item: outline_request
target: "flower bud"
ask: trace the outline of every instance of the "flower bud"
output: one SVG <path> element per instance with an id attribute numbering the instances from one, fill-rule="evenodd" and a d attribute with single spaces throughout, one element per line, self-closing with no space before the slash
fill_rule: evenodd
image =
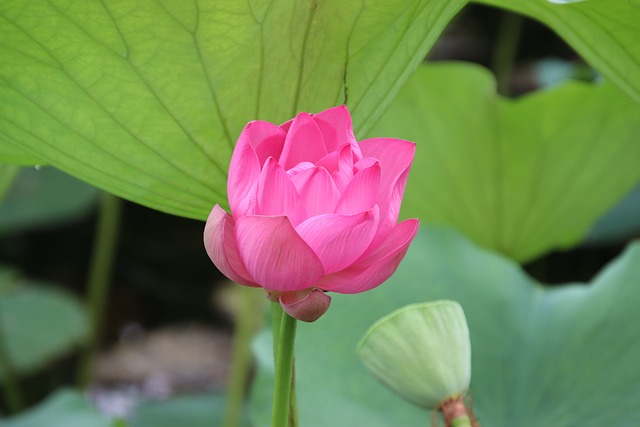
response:
<path id="1" fill-rule="evenodd" d="M 268 294 L 289 295 L 281 303 L 284 309 L 301 319 L 319 316 L 328 308 L 330 299 L 324 292 L 355 294 L 369 290 L 379 285 L 394 273 L 418 230 L 419 223 L 416 218 L 398 222 L 401 202 L 415 150 L 415 143 L 391 138 L 374 138 L 357 142 L 352 129 L 351 115 L 345 105 L 314 114 L 300 113 L 293 119 L 279 126 L 268 122 L 254 121 L 247 124 L 237 141 L 230 164 L 227 190 L 231 212 L 227 212 L 217 205 L 211 211 L 204 230 L 204 242 L 207 253 L 219 270 L 230 279 L 244 285 L 264 288 Z"/>
<path id="2" fill-rule="evenodd" d="M 444 401 L 461 397 L 469 389 L 471 370 L 471 352 L 468 327 L 462 308 L 457 302 L 443 300 L 406 306 L 377 321 L 367 332 L 359 344 L 358 353 L 365 366 L 380 380 L 390 388 L 411 402 L 430 409 L 437 409 Z"/>

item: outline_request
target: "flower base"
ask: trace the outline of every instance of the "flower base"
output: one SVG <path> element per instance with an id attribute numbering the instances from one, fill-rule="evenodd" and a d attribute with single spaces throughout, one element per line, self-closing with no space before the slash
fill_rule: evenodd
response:
<path id="1" fill-rule="evenodd" d="M 445 423 L 445 427 L 479 427 L 479 424 L 471 408 L 466 407 L 463 397 L 456 397 L 448 400 L 442 403 L 437 409 L 442 415 Z M 432 419 L 432 425 L 436 427 L 435 419 Z M 435 415 L 435 411 L 432 413 Z"/>

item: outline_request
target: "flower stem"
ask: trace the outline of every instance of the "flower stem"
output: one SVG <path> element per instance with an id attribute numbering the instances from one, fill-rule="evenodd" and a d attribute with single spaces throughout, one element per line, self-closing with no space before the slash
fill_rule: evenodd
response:
<path id="1" fill-rule="evenodd" d="M 502 18 L 492 60 L 492 68 L 495 74 L 497 83 L 497 92 L 502 95 L 509 95 L 512 71 L 517 51 L 520 35 L 522 31 L 523 21 L 523 16 L 505 10 Z"/>
<path id="2" fill-rule="evenodd" d="M 470 407 L 468 410 L 461 395 L 457 397 L 452 398 L 442 403 L 438 408 L 438 409 L 442 414 L 444 421 L 446 427 L 480 427 Z"/>
<path id="3" fill-rule="evenodd" d="M 277 354 L 280 332 L 281 320 L 284 312 L 280 304 L 274 301 L 271 305 L 272 324 L 273 340 L 273 350 L 274 364 L 277 360 Z"/>
<path id="4" fill-rule="evenodd" d="M 298 416 L 296 396 L 295 385 L 295 357 L 292 363 L 291 392 L 290 392 L 289 427 L 298 427 Z M 280 334 L 280 325 L 282 320 L 283 312 L 281 305 L 278 303 L 272 303 L 272 309 L 273 339 L 274 343 L 278 343 Z M 274 361 L 277 360 L 277 345 L 274 344 Z"/>
<path id="5" fill-rule="evenodd" d="M 78 370 L 78 385 L 84 388 L 89 382 L 95 356 L 100 340 L 105 303 L 109 288 L 112 267 L 117 240 L 120 219 L 121 201 L 117 196 L 104 192 L 101 197 L 97 227 L 88 279 L 88 285 L 87 306 L 90 318 L 90 333 L 82 354 Z"/>
<path id="6" fill-rule="evenodd" d="M 472 424 L 470 419 L 469 416 L 465 415 L 452 419 L 451 422 L 451 427 L 472 427 Z"/>
<path id="7" fill-rule="evenodd" d="M 272 418 L 272 427 L 283 427 L 288 426 L 291 421 L 290 417 L 291 395 L 293 375 L 293 358 L 297 321 L 286 313 L 282 312 L 278 341 L 274 342 L 274 346 L 277 346 L 276 354 L 275 379 Z"/>
<path id="8" fill-rule="evenodd" d="M 239 312 L 236 318 L 236 325 L 233 344 L 233 356 L 225 409 L 225 416 L 222 427 L 240 427 L 246 394 L 247 381 L 251 367 L 251 341 L 258 326 L 256 319 L 262 319 L 255 314 L 261 311 L 263 298 L 261 292 L 249 287 L 239 286 L 238 289 L 240 304 Z"/>
<path id="9" fill-rule="evenodd" d="M 298 418 L 297 401 L 296 397 L 295 376 L 295 358 L 292 365 L 291 389 L 290 393 L 289 418 L 289 427 L 298 427 L 299 423 Z"/>
<path id="10" fill-rule="evenodd" d="M 2 375 L 3 392 L 7 407 L 10 413 L 15 413 L 21 410 L 24 406 L 24 400 L 13 364 L 8 353 L 5 338 L 5 333 L 2 322 L 0 322 L 0 372 Z"/>

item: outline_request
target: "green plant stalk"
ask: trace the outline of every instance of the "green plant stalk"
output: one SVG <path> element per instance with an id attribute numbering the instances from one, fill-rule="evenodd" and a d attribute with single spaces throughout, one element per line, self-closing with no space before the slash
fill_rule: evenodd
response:
<path id="1" fill-rule="evenodd" d="M 15 413 L 20 411 L 24 406 L 24 398 L 18 382 L 17 376 L 7 350 L 2 323 L 0 323 L 0 371 L 2 374 L 2 378 L 3 392 L 9 413 Z"/>
<path id="2" fill-rule="evenodd" d="M 469 416 L 465 415 L 452 419 L 451 422 L 451 427 L 472 427 L 472 424 L 470 419 Z"/>
<path id="3" fill-rule="evenodd" d="M 248 379 L 252 364 L 251 355 L 251 341 L 258 327 L 256 318 L 261 319 L 260 312 L 257 308 L 262 306 L 263 297 L 262 292 L 249 287 L 241 286 L 238 289 L 240 304 L 238 315 L 236 319 L 236 326 L 233 345 L 233 357 L 225 407 L 225 414 L 222 427 L 239 427 L 241 423 Z"/>
<path id="4" fill-rule="evenodd" d="M 492 68 L 496 76 L 497 88 L 498 93 L 505 96 L 509 95 L 509 90 L 512 72 L 521 32 L 523 24 L 523 16 L 507 11 L 505 11 L 502 18 L 492 60 Z"/>
<path id="5" fill-rule="evenodd" d="M 78 368 L 78 385 L 83 388 L 89 383 L 95 357 L 100 340 L 105 304 L 107 298 L 120 221 L 121 205 L 121 200 L 116 196 L 103 192 L 101 196 L 99 211 L 99 216 L 89 272 L 87 287 L 88 291 L 86 303 L 90 322 L 90 330 Z"/>
<path id="6" fill-rule="evenodd" d="M 272 321 L 273 341 L 274 345 L 273 347 L 274 361 L 277 361 L 277 343 L 279 342 L 280 330 L 279 326 L 281 323 L 283 314 L 283 310 L 280 304 L 274 302 L 271 307 L 272 317 Z M 296 427 L 299 425 L 295 385 L 295 357 L 292 363 L 292 373 L 290 397 L 289 420 L 289 427 Z"/>
<path id="7" fill-rule="evenodd" d="M 278 302 L 273 302 L 271 305 L 272 327 L 273 341 L 273 349 L 274 365 L 277 358 L 277 353 L 278 347 L 277 343 L 279 342 L 281 320 L 284 312 L 281 306 Z"/>
<path id="8" fill-rule="evenodd" d="M 277 345 L 277 355 L 276 359 L 274 392 L 272 418 L 272 427 L 283 427 L 288 425 L 291 421 L 290 417 L 291 395 L 291 388 L 293 377 L 293 359 L 297 321 L 286 313 L 283 312 L 280 325 L 279 340 L 273 345 Z"/>
<path id="9" fill-rule="evenodd" d="M 295 357 L 292 364 L 292 368 L 291 387 L 290 394 L 289 417 L 289 427 L 298 427 L 299 423 L 296 394 L 295 379 Z"/>

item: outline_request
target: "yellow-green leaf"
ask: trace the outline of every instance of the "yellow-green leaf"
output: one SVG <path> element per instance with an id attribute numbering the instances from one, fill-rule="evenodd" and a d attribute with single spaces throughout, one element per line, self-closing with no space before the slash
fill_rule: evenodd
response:
<path id="1" fill-rule="evenodd" d="M 407 0 L 347 2 L 340 0 L 248 0 L 135 1 L 7 0 L 0 2 L 0 143 L 7 142 L 73 175 L 120 196 L 163 211 L 194 218 L 205 218 L 215 202 L 226 206 L 227 167 L 236 139 L 246 122 L 258 118 L 281 123 L 302 110 L 313 112 L 346 102 L 352 110 L 356 130 L 365 132 L 383 111 L 444 28 L 467 0 Z"/>
<path id="2" fill-rule="evenodd" d="M 453 226 L 484 246 L 504 253 L 520 261 L 530 260 L 551 249 L 568 247 L 580 241 L 595 221 L 636 185 L 640 177 L 640 107 L 611 83 L 592 84 L 573 83 L 510 100 L 496 95 L 493 77 L 488 71 L 478 66 L 458 63 L 434 63 L 420 68 L 388 110 L 371 134 L 406 138 L 417 142 L 416 155 L 408 183 L 403 206 L 405 216 L 418 217 L 427 222 Z"/>

